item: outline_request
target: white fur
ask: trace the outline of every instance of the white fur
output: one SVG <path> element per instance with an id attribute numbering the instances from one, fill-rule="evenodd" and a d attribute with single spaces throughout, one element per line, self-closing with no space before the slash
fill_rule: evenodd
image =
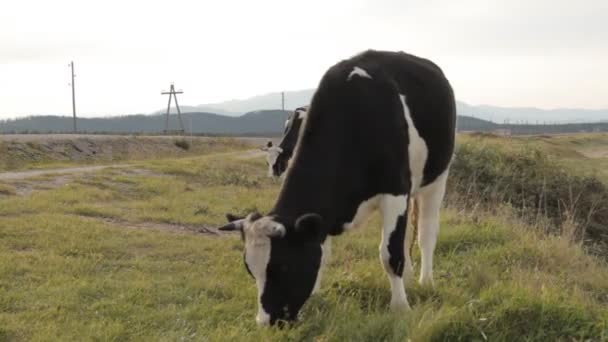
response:
<path id="1" fill-rule="evenodd" d="M 281 147 L 275 146 L 274 146 L 267 148 L 267 152 L 266 157 L 268 165 L 268 175 L 269 177 L 273 177 L 273 165 L 275 164 L 278 157 L 283 151 Z"/>
<path id="2" fill-rule="evenodd" d="M 270 260 L 271 250 L 271 243 L 270 236 L 283 236 L 285 233 L 285 226 L 273 221 L 268 217 L 263 217 L 252 223 L 248 220 L 244 222 L 245 245 L 245 259 L 250 270 L 255 279 L 258 292 L 258 312 L 256 316 L 256 322 L 261 325 L 267 325 L 270 321 L 270 315 L 264 309 L 261 302 L 262 295 L 263 295 L 266 282 L 266 270 Z"/>
<path id="3" fill-rule="evenodd" d="M 382 241 L 380 245 L 380 257 L 391 286 L 391 309 L 408 309 L 410 308 L 405 291 L 402 277 L 395 274 L 389 262 L 390 255 L 388 250 L 389 240 L 392 232 L 395 230 L 397 222 L 399 216 L 406 215 L 407 211 L 408 199 L 407 195 L 396 196 L 385 194 L 380 199 L 380 209 L 382 213 L 383 219 Z"/>
<path id="4" fill-rule="evenodd" d="M 421 272 L 419 282 L 423 285 L 433 285 L 433 256 L 439 230 L 439 218 L 441 205 L 445 192 L 447 178 L 449 171 L 446 170 L 433 182 L 420 189 L 417 195 L 419 203 L 419 218 L 418 241 L 421 252 Z"/>
<path id="5" fill-rule="evenodd" d="M 404 251 L 405 255 L 405 261 L 403 277 L 406 283 L 409 283 L 414 277 L 414 269 L 412 264 L 410 247 L 412 246 L 413 239 L 415 238 L 414 231 L 413 227 L 409 226 L 406 228 L 405 245 Z M 410 206 L 414 205 L 411 201 L 414 199 L 410 196 Z M 407 219 L 411 221 L 411 217 Z"/>
<path id="6" fill-rule="evenodd" d="M 347 79 L 347 81 L 350 81 L 351 80 L 353 76 L 357 75 L 361 77 L 372 79 L 372 77 L 363 69 L 359 67 L 355 66 L 349 75 Z"/>
<path id="7" fill-rule="evenodd" d="M 427 158 L 428 158 L 428 148 L 425 141 L 421 137 L 413 122 L 409 108 L 406 103 L 405 95 L 400 95 L 405 117 L 408 127 L 409 144 L 408 149 L 409 161 L 411 177 L 411 182 L 412 186 L 411 193 L 416 193 L 420 186 L 423 180 L 423 173 Z"/>
<path id="8" fill-rule="evenodd" d="M 260 237 L 258 238 L 246 240 L 245 247 L 246 251 L 245 254 L 246 261 L 249 268 L 255 279 L 258 292 L 258 312 L 256 316 L 256 322 L 261 325 L 268 324 L 270 320 L 270 315 L 266 313 L 262 305 L 261 300 L 264 291 L 266 280 L 266 268 L 270 259 L 270 255 L 271 245 L 269 237 Z"/>
<path id="9" fill-rule="evenodd" d="M 355 229 L 359 227 L 367 221 L 370 216 L 378 207 L 379 199 L 381 195 L 377 195 L 367 200 L 362 202 L 358 207 L 354 217 L 353 217 L 352 221 L 343 225 L 344 230 L 348 230 Z"/>
<path id="10" fill-rule="evenodd" d="M 300 119 L 305 119 L 307 115 L 307 110 L 298 110 L 297 112 Z"/>

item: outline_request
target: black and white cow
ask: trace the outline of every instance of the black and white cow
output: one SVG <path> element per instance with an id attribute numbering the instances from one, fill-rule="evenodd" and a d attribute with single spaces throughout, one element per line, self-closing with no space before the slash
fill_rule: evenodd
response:
<path id="1" fill-rule="evenodd" d="M 296 109 L 290 117 L 286 121 L 284 135 L 279 145 L 274 147 L 270 141 L 263 150 L 267 151 L 268 177 L 279 177 L 284 173 L 293 154 L 299 135 L 300 129 L 305 121 L 308 110 L 308 106 L 304 106 Z"/>
<path id="2" fill-rule="evenodd" d="M 362 225 L 374 210 L 380 210 L 383 219 L 380 258 L 390 283 L 392 294 L 391 309 L 409 309 L 403 277 L 413 275 L 413 268 L 404 244 L 409 198 L 415 198 L 419 206 L 418 241 L 421 251 L 421 265 L 420 284 L 433 284 L 433 255 L 439 228 L 439 213 L 454 147 L 456 111 L 453 90 L 440 68 L 428 60 L 401 52 L 367 51 L 334 65 L 324 75 L 314 96 L 277 201 L 271 211 L 264 216 L 254 212 L 243 219 L 229 217 L 230 223 L 220 229 L 241 231 L 245 246 L 244 259 L 246 268 L 257 284 L 259 306 L 256 319 L 259 324 L 272 324 L 279 320 L 295 320 L 302 306 L 319 284 L 321 267 L 329 253 L 329 238 Z"/>

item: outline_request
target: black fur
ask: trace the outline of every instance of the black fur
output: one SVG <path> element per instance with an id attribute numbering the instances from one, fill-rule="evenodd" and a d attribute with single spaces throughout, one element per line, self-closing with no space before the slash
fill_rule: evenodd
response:
<path id="1" fill-rule="evenodd" d="M 329 69 L 323 77 L 313 98 L 294 158 L 275 205 L 269 214 L 286 227 L 287 235 L 283 238 L 272 238 L 270 262 L 267 271 L 268 279 L 262 298 L 262 305 L 271 315 L 272 323 L 281 318 L 294 319 L 313 288 L 321 260 L 321 244 L 327 234 L 336 235 L 342 233 L 344 223 L 351 222 L 360 203 L 378 194 L 409 195 L 412 189 L 408 155 L 409 136 L 400 95 L 404 94 L 415 126 L 427 145 L 429 152 L 424 171 L 423 185 L 431 183 L 448 168 L 454 149 L 456 111 L 453 90 L 442 72 L 433 62 L 405 53 L 368 51 L 337 64 Z M 391 234 L 389 248 L 390 258 L 389 262 L 396 274 L 401 275 L 403 271 L 403 241 L 405 236 L 406 212 L 398 220 L 396 230 Z M 317 221 L 314 234 L 303 234 L 294 227 L 297 219 L 309 213 L 317 214 L 323 219 Z M 297 141 L 299 128 L 293 120 L 281 145 L 285 152 L 284 157 L 291 156 Z M 355 67 L 363 68 L 372 78 L 353 76 L 351 80 L 346 80 Z"/>
<path id="2" fill-rule="evenodd" d="M 404 267 L 405 256 L 404 251 L 404 245 L 407 226 L 407 219 L 406 214 L 399 216 L 396 225 L 395 230 L 391 234 L 389 238 L 388 250 L 389 252 L 389 263 L 395 275 L 402 276 Z"/>
<path id="3" fill-rule="evenodd" d="M 282 175 L 285 171 L 288 165 L 289 160 L 291 159 L 298 139 L 300 128 L 304 121 L 299 112 L 307 109 L 303 108 L 297 108 L 294 112 L 285 131 L 284 137 L 280 143 L 279 146 L 282 150 L 273 166 L 273 175 L 277 177 Z"/>
<path id="4" fill-rule="evenodd" d="M 322 235 L 299 234 L 291 229 L 284 238 L 272 238 L 271 243 L 271 255 L 266 274 L 267 279 L 261 301 L 265 311 L 270 314 L 272 325 L 278 320 L 295 320 L 299 311 L 312 292 L 321 262 L 321 244 L 323 239 Z"/>

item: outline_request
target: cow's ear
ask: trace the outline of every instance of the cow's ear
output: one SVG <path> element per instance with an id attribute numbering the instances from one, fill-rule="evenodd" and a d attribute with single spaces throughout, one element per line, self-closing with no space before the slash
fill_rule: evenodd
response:
<path id="1" fill-rule="evenodd" d="M 295 232 L 300 235 L 311 239 L 318 240 L 322 239 L 322 232 L 323 220 L 321 216 L 315 213 L 309 213 L 301 216 L 296 220 L 295 225 Z"/>
<path id="2" fill-rule="evenodd" d="M 246 218 L 249 222 L 253 222 L 258 220 L 264 216 L 260 214 L 260 213 L 256 211 L 249 214 Z"/>

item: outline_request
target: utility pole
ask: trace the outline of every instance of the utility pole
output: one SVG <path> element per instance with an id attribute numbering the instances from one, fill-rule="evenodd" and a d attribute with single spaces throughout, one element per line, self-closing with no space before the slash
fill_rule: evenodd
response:
<path id="1" fill-rule="evenodd" d="M 284 92 L 281 92 L 281 95 L 282 111 L 285 111 L 285 103 L 284 98 L 285 100 L 284 96 Z"/>
<path id="2" fill-rule="evenodd" d="M 183 90 L 176 91 L 173 83 L 171 83 L 170 88 L 171 89 L 167 92 L 165 91 L 161 92 L 161 95 L 169 95 L 169 99 L 168 104 L 165 121 L 165 134 L 169 134 L 169 119 L 171 102 L 172 96 L 175 100 L 175 103 L 178 115 L 179 122 L 181 130 L 181 133 L 184 133 L 185 131 L 181 116 L 181 112 L 179 106 L 176 95 L 179 94 L 183 94 Z"/>
<path id="3" fill-rule="evenodd" d="M 74 63 L 75 62 L 71 61 L 69 66 L 71 67 L 71 79 L 72 97 L 73 117 L 73 132 L 76 133 L 77 131 L 77 123 L 76 112 L 75 91 L 75 85 L 74 78 L 75 80 L 74 67 Z"/>

